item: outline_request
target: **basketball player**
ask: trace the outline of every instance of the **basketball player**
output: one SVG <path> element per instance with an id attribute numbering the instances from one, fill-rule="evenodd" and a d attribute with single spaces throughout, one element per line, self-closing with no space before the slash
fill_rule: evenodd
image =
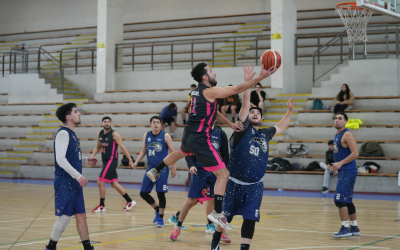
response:
<path id="1" fill-rule="evenodd" d="M 170 135 L 162 130 L 162 123 L 161 118 L 157 116 L 153 116 L 150 120 L 151 131 L 145 133 L 143 137 L 143 147 L 137 159 L 133 165 L 133 169 L 136 169 L 139 161 L 147 154 L 147 171 L 154 167 L 164 158 L 168 155 L 168 150 L 174 153 L 174 149 L 172 139 Z M 160 228 L 164 227 L 164 216 L 166 204 L 166 199 L 165 195 L 168 191 L 168 186 L 167 184 L 169 172 L 169 168 L 167 167 L 161 171 L 155 183 L 154 183 L 145 175 L 144 175 L 140 192 L 140 196 L 155 210 L 155 217 L 152 223 L 157 223 L 157 227 Z M 150 194 L 155 184 L 156 186 L 156 190 L 159 201 L 158 205 Z M 176 176 L 176 163 L 173 163 L 171 174 L 172 179 Z"/>
<path id="2" fill-rule="evenodd" d="M 81 123 L 81 115 L 77 109 L 76 104 L 72 103 L 61 105 L 57 110 L 56 115 L 60 121 L 65 125 L 56 132 L 54 145 L 55 167 L 54 190 L 55 188 L 55 215 L 59 217 L 53 227 L 50 240 L 45 250 L 55 250 L 57 243 L 71 220 L 71 216 L 75 215 L 77 230 L 85 250 L 94 250 L 90 243 L 86 217 L 82 187 L 84 187 L 88 184 L 88 180 L 82 175 L 82 162 L 95 166 L 97 162 L 97 158 L 92 158 L 82 157 L 79 140 L 74 132 L 74 128 Z"/>
<path id="3" fill-rule="evenodd" d="M 267 166 L 269 151 L 269 141 L 276 135 L 282 133 L 289 123 L 294 108 L 291 97 L 287 103 L 288 111 L 280 121 L 273 127 L 265 129 L 259 129 L 262 122 L 262 110 L 258 107 L 251 107 L 250 102 L 250 89 L 243 92 L 243 105 L 238 118 L 243 122 L 244 128 L 243 132 L 235 132 L 230 140 L 231 152 L 228 168 L 230 175 L 226 190 L 224 202 L 224 212 L 230 223 L 235 215 L 242 215 L 243 221 L 241 232 L 241 250 L 249 250 L 254 233 L 256 220 L 258 222 L 260 218 L 260 209 L 263 193 L 263 179 Z M 220 250 L 219 243 L 223 229 L 217 225 L 212 241 L 211 250 Z M 249 76 L 245 74 L 245 81 L 250 80 Z"/>
<path id="4" fill-rule="evenodd" d="M 154 168 L 146 173 L 153 182 L 155 178 L 164 167 L 173 163 L 184 157 L 190 153 L 194 153 L 201 166 L 207 171 L 211 171 L 216 175 L 217 179 L 214 189 L 214 200 L 215 204 L 214 209 L 208 216 L 211 221 L 221 226 L 225 229 L 231 230 L 233 229 L 226 220 L 222 210 L 222 204 L 229 173 L 220 157 L 216 151 L 212 146 L 210 139 L 210 132 L 215 120 L 224 124 L 223 115 L 216 110 L 217 105 L 216 98 L 225 98 L 232 95 L 240 93 L 250 88 L 276 71 L 275 69 L 265 70 L 261 70 L 260 75 L 256 78 L 243 83 L 237 86 L 217 87 L 216 73 L 204 63 L 200 63 L 192 69 L 191 74 L 194 79 L 199 83 L 195 91 L 192 92 L 188 126 L 184 130 L 180 149 L 169 155 Z M 248 76 L 254 77 L 253 67 L 245 66 L 243 69 L 245 77 Z M 235 129 L 233 124 L 231 127 Z"/>
<path id="5" fill-rule="evenodd" d="M 129 166 L 133 168 L 133 162 L 128 151 L 124 145 L 121 137 L 119 133 L 115 131 L 111 128 L 111 118 L 107 116 L 102 118 L 102 122 L 103 130 L 99 131 L 97 137 L 98 141 L 92 153 L 91 157 L 95 157 L 95 156 L 100 150 L 102 158 L 103 167 L 97 182 L 99 188 L 100 196 L 100 204 L 93 209 L 92 212 L 97 213 L 106 211 L 105 204 L 105 199 L 106 193 L 105 182 L 110 183 L 110 185 L 120 193 L 127 202 L 122 211 L 127 211 L 131 209 L 136 203 L 136 202 L 131 199 L 125 190 L 118 182 L 118 177 L 116 169 L 118 165 L 118 147 L 120 147 L 125 156 L 129 159 Z"/>
<path id="6" fill-rule="evenodd" d="M 206 171 L 197 160 L 195 155 L 192 154 L 185 157 L 189 170 L 192 175 L 188 195 L 188 197 L 176 215 L 172 215 L 168 222 L 176 226 L 169 236 L 172 241 L 176 241 L 178 236 L 180 235 L 181 230 L 184 230 L 182 224 L 191 208 L 194 207 L 199 201 L 202 205 L 204 201 L 207 201 L 206 211 L 206 215 L 210 214 L 214 207 L 214 187 L 216 180 L 216 176 L 211 172 Z M 210 135 L 211 142 L 214 148 L 221 156 L 225 164 L 228 164 L 229 158 L 229 149 L 227 136 L 223 130 L 219 127 L 215 127 Z M 211 234 L 215 232 L 215 225 L 207 218 L 208 222 L 206 228 L 206 232 Z M 231 242 L 226 233 L 223 233 L 221 240 L 227 243 Z"/>
<path id="7" fill-rule="evenodd" d="M 356 217 L 356 209 L 352 201 L 355 182 L 357 175 L 357 168 L 355 160 L 358 156 L 358 152 L 356 142 L 353 135 L 345 126 L 348 120 L 348 118 L 346 114 L 342 112 L 337 112 L 334 117 L 334 124 L 338 134 L 335 135 L 333 152 L 334 156 L 334 163 L 332 163 L 331 168 L 334 172 L 338 171 L 338 180 L 334 200 L 336 205 L 339 209 L 339 213 L 342 223 L 342 227 L 338 233 L 333 235 L 334 238 L 346 237 L 360 235 L 360 230 L 358 227 Z M 349 229 L 349 224 L 348 219 L 350 218 L 351 227 Z"/>

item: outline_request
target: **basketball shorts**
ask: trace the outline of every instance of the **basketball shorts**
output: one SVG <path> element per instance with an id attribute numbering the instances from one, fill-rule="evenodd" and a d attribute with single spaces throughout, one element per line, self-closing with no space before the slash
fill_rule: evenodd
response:
<path id="1" fill-rule="evenodd" d="M 107 161 L 103 161 L 103 167 L 99 177 L 98 178 L 99 181 L 101 181 L 109 183 L 116 182 L 118 181 L 118 177 L 116 169 L 117 169 L 118 163 L 118 158 L 114 158 Z"/>
<path id="2" fill-rule="evenodd" d="M 167 117 L 163 118 L 160 119 L 162 119 L 162 123 L 165 125 L 172 125 L 170 124 L 175 123 L 175 118 L 173 117 Z"/>
<path id="3" fill-rule="evenodd" d="M 201 168 L 197 168 L 197 174 L 192 174 L 191 179 L 188 195 L 189 198 L 193 198 L 198 199 L 201 204 L 205 201 L 210 200 L 214 198 L 214 188 L 217 177 L 211 172 L 209 172 Z"/>
<path id="4" fill-rule="evenodd" d="M 338 180 L 336 188 L 336 192 L 334 197 L 334 201 L 339 202 L 341 202 L 352 203 L 354 188 L 355 183 L 357 175 L 357 173 L 350 170 L 340 170 L 342 171 L 338 171 Z"/>
<path id="5" fill-rule="evenodd" d="M 155 184 L 156 186 L 156 192 L 160 192 L 167 193 L 168 191 L 168 184 L 167 184 L 169 173 L 169 167 L 164 167 L 159 174 L 156 179 L 156 182 L 153 183 L 147 176 L 148 175 L 144 174 L 141 187 L 140 192 L 151 192 Z M 153 168 L 148 166 L 146 172 Z"/>
<path id="6" fill-rule="evenodd" d="M 242 215 L 243 219 L 255 220 L 255 221 L 259 222 L 260 216 L 260 208 L 262 200 L 264 186 L 262 181 L 251 185 L 241 185 L 229 180 L 226 189 L 223 205 L 223 210 L 227 218 L 230 218 L 236 215 Z"/>
<path id="7" fill-rule="evenodd" d="M 225 164 L 220 156 L 213 146 L 210 139 L 210 132 L 201 132 L 199 133 L 190 131 L 190 127 L 186 126 L 183 133 L 181 146 L 180 151 L 185 154 L 194 153 L 198 161 L 204 169 L 210 172 L 212 171 L 216 171 L 225 167 Z"/>
<path id="8" fill-rule="evenodd" d="M 54 180 L 55 198 L 55 215 L 58 216 L 66 215 L 69 216 L 76 214 L 86 213 L 82 188 L 78 182 L 78 181 L 68 176 L 55 176 Z"/>

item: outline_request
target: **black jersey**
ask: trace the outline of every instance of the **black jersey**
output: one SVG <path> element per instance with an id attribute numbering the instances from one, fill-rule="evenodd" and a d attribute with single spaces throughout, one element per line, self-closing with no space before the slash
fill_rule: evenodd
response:
<path id="1" fill-rule="evenodd" d="M 211 103 L 204 97 L 203 93 L 204 89 L 209 88 L 209 87 L 203 84 L 199 83 L 196 89 L 192 92 L 191 97 L 191 102 L 189 112 L 189 126 L 191 132 L 209 132 L 213 125 L 215 121 L 217 114 L 217 102 Z"/>
<path id="2" fill-rule="evenodd" d="M 104 134 L 104 130 L 101 130 L 99 134 L 99 138 L 98 138 L 101 144 L 100 152 L 101 152 L 102 157 L 102 161 L 107 161 L 111 159 L 112 158 L 117 159 L 118 157 L 118 144 L 114 141 L 113 136 L 113 134 L 114 130 L 110 129 L 109 133 Z"/>

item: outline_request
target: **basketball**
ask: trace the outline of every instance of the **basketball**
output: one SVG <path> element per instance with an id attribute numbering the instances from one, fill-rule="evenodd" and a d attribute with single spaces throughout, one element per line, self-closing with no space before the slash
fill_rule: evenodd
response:
<path id="1" fill-rule="evenodd" d="M 260 60 L 260 65 L 266 70 L 271 69 L 269 68 L 273 67 L 277 69 L 281 66 L 281 58 L 280 54 L 276 51 L 272 50 L 267 50 L 261 55 Z"/>

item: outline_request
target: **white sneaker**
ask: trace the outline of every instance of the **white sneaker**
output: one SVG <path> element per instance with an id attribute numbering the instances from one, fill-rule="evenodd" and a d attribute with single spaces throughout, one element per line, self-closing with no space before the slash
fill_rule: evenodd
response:
<path id="1" fill-rule="evenodd" d="M 92 211 L 94 213 L 99 213 L 107 211 L 106 210 L 105 206 L 101 205 L 99 205 L 95 207 Z"/>
<path id="2" fill-rule="evenodd" d="M 132 200 L 132 201 L 127 203 L 124 208 L 123 211 L 127 211 L 133 208 L 136 204 L 136 202 Z"/>
<path id="3" fill-rule="evenodd" d="M 218 213 L 214 210 L 206 217 L 215 224 L 217 224 L 223 228 L 227 230 L 233 230 L 232 226 L 228 223 L 226 218 L 223 212 L 219 213 Z"/>
<path id="4" fill-rule="evenodd" d="M 154 182 L 156 181 L 156 177 L 157 177 L 159 173 L 158 172 L 155 168 L 153 168 L 147 172 L 146 173 L 146 174 L 150 179 L 153 183 Z"/>

